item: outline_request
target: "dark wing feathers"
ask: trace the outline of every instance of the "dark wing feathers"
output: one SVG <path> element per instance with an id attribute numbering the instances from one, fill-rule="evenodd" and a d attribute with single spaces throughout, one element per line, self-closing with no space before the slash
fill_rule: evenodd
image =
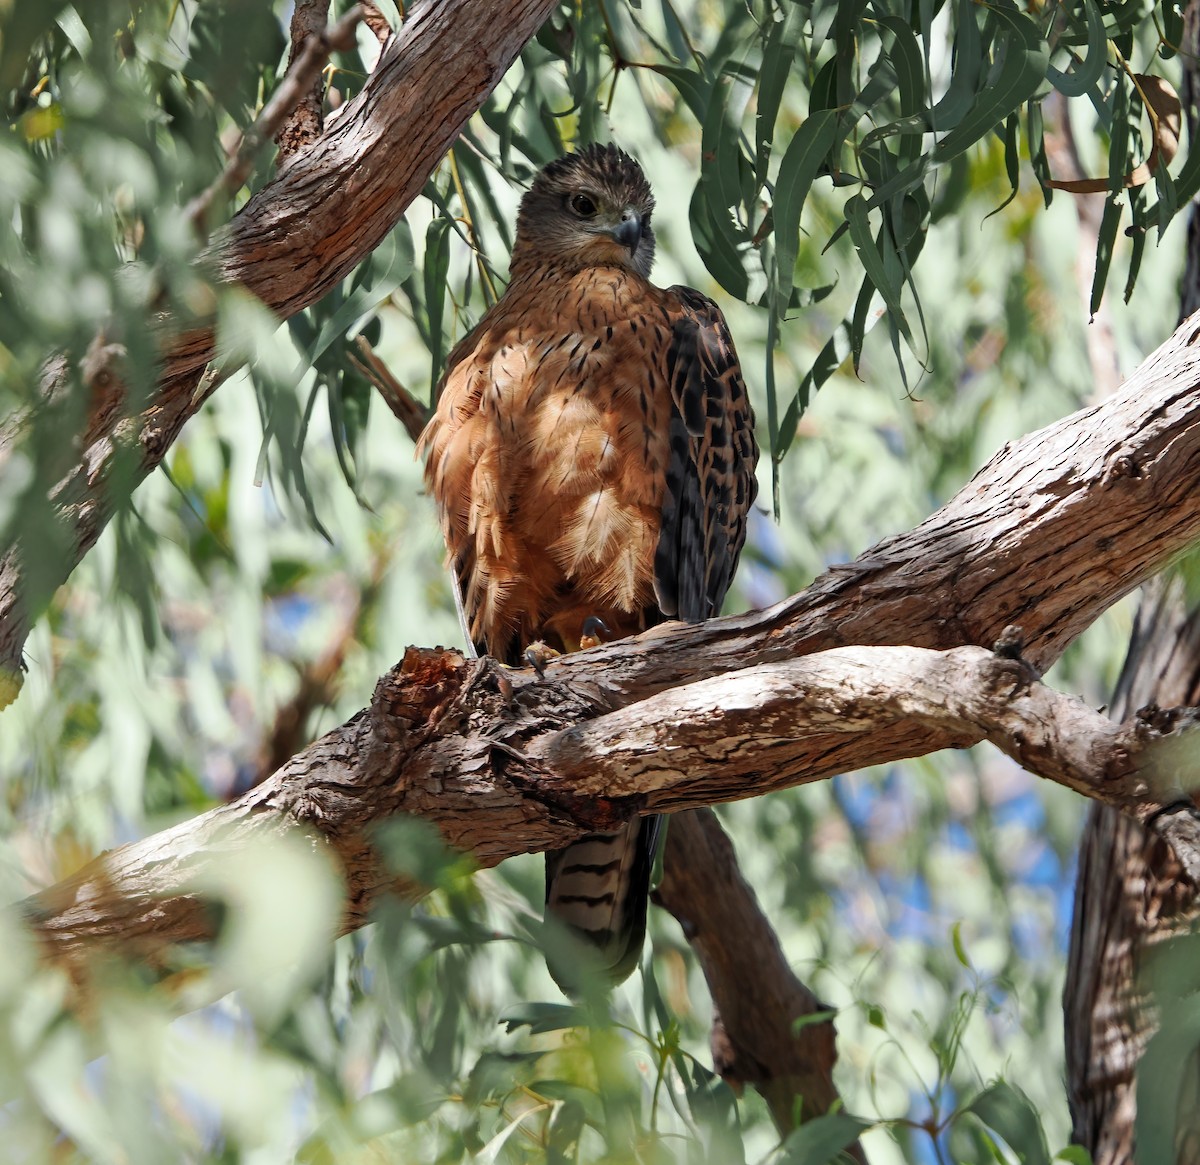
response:
<path id="1" fill-rule="evenodd" d="M 668 437 L 669 453 L 660 534 L 655 556 L 655 590 L 663 615 L 695 622 L 718 614 L 731 581 L 745 537 L 747 514 L 758 489 L 754 472 L 758 452 L 753 436 L 753 415 L 733 343 L 722 314 L 711 300 L 688 287 L 669 288 L 682 307 L 675 317 L 665 365 L 673 403 Z"/>

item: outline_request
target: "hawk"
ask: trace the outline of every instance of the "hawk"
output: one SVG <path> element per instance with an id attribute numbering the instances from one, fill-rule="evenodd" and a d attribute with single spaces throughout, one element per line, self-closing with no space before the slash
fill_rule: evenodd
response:
<path id="1" fill-rule="evenodd" d="M 715 303 L 687 286 L 660 288 L 648 281 L 655 250 L 652 191 L 638 163 L 615 146 L 595 146 L 553 161 L 540 171 L 520 203 L 508 288 L 450 356 L 433 416 L 421 438 L 427 486 L 436 502 L 468 634 L 479 650 L 514 665 L 537 640 L 558 651 L 577 651 L 599 619 L 613 636 L 631 635 L 670 618 L 698 621 L 719 613 L 745 539 L 747 515 L 756 493 L 753 415 L 727 323 Z M 659 819 L 644 816 L 611 833 L 589 835 L 547 857 L 546 910 L 596 946 L 606 977 L 620 982 L 638 962 L 643 941 L 648 890 Z"/>

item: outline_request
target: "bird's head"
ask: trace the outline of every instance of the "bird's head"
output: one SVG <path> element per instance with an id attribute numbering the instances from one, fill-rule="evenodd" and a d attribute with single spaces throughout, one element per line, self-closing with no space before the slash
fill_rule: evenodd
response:
<path id="1" fill-rule="evenodd" d="M 595 266 L 615 266 L 629 268 L 648 278 L 654 257 L 655 241 L 650 222 L 655 200 L 638 162 L 613 145 L 593 145 L 580 152 L 557 159 L 542 169 L 521 201 L 512 261 L 512 273 L 552 265 L 577 270 Z"/>

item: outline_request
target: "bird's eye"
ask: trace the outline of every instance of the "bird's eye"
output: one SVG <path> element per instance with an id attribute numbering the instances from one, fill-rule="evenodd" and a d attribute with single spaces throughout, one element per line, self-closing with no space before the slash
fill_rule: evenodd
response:
<path id="1" fill-rule="evenodd" d="M 581 218 L 592 218 L 597 212 L 596 205 L 588 195 L 581 193 L 577 193 L 571 196 L 569 203 L 571 210 Z"/>

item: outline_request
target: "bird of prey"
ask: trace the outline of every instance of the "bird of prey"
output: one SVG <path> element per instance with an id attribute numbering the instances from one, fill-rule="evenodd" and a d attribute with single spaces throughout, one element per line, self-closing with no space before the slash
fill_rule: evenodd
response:
<path id="1" fill-rule="evenodd" d="M 698 621 L 719 613 L 745 539 L 748 512 L 756 493 L 753 415 L 729 330 L 717 305 L 692 288 L 660 288 L 648 281 L 655 249 L 652 192 L 638 163 L 615 146 L 593 146 L 547 164 L 521 200 L 507 289 L 450 356 L 434 415 L 421 438 L 427 486 L 437 505 L 468 634 L 479 650 L 512 665 L 538 640 L 556 651 L 575 651 L 600 624 L 613 636 L 631 635 L 670 618 Z M 640 960 L 658 819 L 643 816 L 615 832 L 590 835 L 547 857 L 546 908 L 596 947 L 603 975 L 616 983 Z"/>

